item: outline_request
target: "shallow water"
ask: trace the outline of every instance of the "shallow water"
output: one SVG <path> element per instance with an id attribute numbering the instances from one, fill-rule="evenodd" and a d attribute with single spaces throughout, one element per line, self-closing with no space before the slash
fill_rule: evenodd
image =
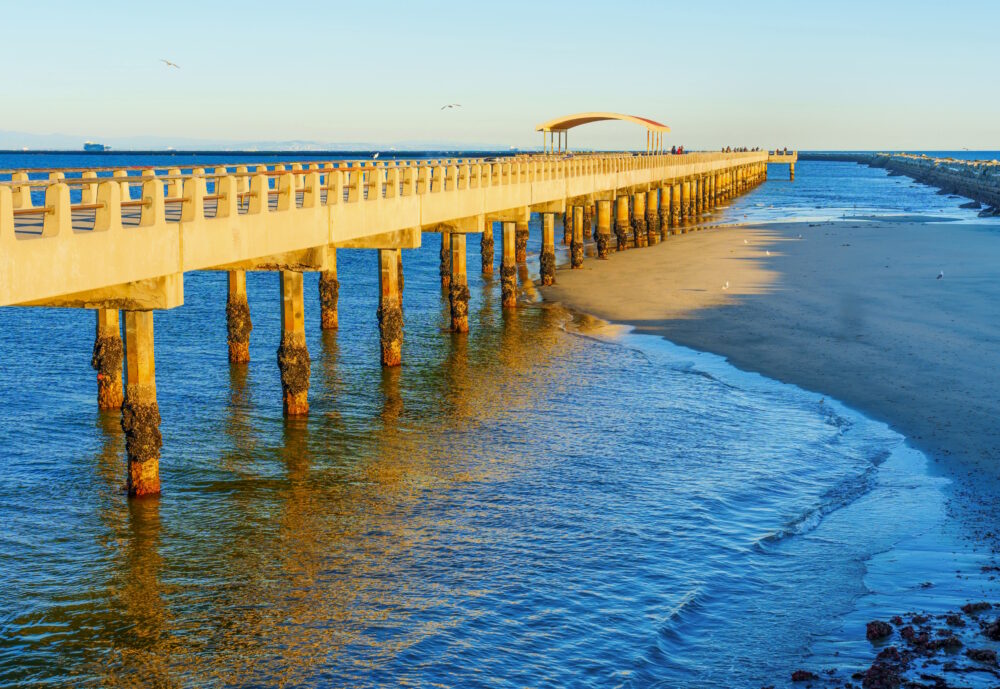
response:
<path id="1" fill-rule="evenodd" d="M 512 314 L 500 311 L 498 285 L 471 274 L 470 336 L 451 336 L 437 274 L 438 239 L 427 234 L 423 250 L 405 253 L 405 366 L 390 372 L 379 368 L 376 321 L 377 277 L 374 252 L 339 251 L 341 330 L 319 333 L 316 275 L 308 275 L 306 317 L 312 362 L 311 413 L 304 423 L 283 421 L 275 353 L 278 341 L 278 278 L 265 272 L 247 277 L 254 326 L 249 367 L 232 369 L 226 361 L 224 273 L 187 275 L 184 307 L 156 314 L 157 378 L 164 438 L 162 499 L 128 502 L 123 495 L 123 441 L 116 416 L 96 413 L 90 359 L 94 315 L 76 310 L 0 309 L 0 568 L 0 685 L 381 686 L 718 686 L 749 687 L 780 682 L 805 659 L 826 653 L 815 641 L 840 640 L 871 585 L 871 558 L 904 540 L 941 527 L 946 481 L 924 475 L 922 455 L 906 448 L 899 435 L 819 395 L 735 370 L 720 359 L 647 337 L 622 335 L 552 305 L 529 304 Z M 728 220 L 772 195 L 799 193 L 800 207 L 823 202 L 809 176 L 841 176 L 841 170 L 800 163 L 795 186 L 773 181 L 734 203 Z M 937 550 L 915 555 L 914 568 L 936 562 Z M 849 183 L 863 189 L 868 169 L 843 163 L 863 177 Z"/>

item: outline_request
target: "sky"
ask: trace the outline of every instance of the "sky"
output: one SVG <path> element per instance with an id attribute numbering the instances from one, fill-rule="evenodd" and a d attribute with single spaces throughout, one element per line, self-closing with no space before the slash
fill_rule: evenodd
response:
<path id="1" fill-rule="evenodd" d="M 192 2 L 177 0 L 165 3 L 0 0 L 3 34 L 0 51 L 0 147 L 60 141 L 76 149 L 88 138 L 120 147 L 250 144 L 299 141 L 373 146 L 541 146 L 535 125 L 557 116 L 592 110 L 620 112 L 652 118 L 672 127 L 665 142 L 695 149 L 734 145 L 812 149 L 1000 149 L 1000 91 L 996 87 L 1000 50 L 1000 1 L 843 1 L 669 2 L 611 1 L 403 2 Z M 570 132 L 571 148 L 645 148 L 645 132 L 634 125 L 615 122 L 588 125 Z M 179 64 L 180 70 L 162 64 L 161 57 Z M 446 103 L 461 103 L 461 108 L 440 110 Z"/>

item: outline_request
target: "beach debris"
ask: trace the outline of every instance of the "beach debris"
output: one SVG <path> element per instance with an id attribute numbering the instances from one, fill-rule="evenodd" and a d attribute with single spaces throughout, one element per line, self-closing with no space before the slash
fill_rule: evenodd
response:
<path id="1" fill-rule="evenodd" d="M 867 622 L 866 629 L 866 638 L 870 641 L 877 641 L 885 638 L 889 636 L 893 633 L 893 628 L 889 623 L 878 620 Z"/>
<path id="2" fill-rule="evenodd" d="M 943 271 L 939 271 L 939 273 L 936 278 L 937 279 L 941 279 L 945 276 L 944 275 Z"/>

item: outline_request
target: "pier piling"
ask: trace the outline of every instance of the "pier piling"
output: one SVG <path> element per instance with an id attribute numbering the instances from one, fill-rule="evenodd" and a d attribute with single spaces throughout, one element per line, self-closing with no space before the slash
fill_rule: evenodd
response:
<path id="1" fill-rule="evenodd" d="M 492 221 L 487 220 L 484 225 L 484 229 L 481 235 L 480 240 L 481 270 L 482 274 L 492 276 L 494 271 L 494 246 L 493 225 Z"/>
<path id="2" fill-rule="evenodd" d="M 304 314 L 303 273 L 282 269 L 280 277 L 281 317 L 281 337 L 277 355 L 277 361 L 280 374 L 283 396 L 283 409 L 285 416 L 298 416 L 307 414 L 309 409 L 308 392 L 310 381 L 311 362 L 305 339 Z"/>
<path id="3" fill-rule="evenodd" d="M 339 325 L 338 305 L 339 297 L 339 280 L 337 276 L 336 257 L 336 250 L 331 247 L 328 251 L 327 269 L 320 272 L 319 283 L 319 293 L 321 324 L 321 330 L 336 330 Z"/>
<path id="4" fill-rule="evenodd" d="M 516 263 L 522 263 L 526 262 L 526 250 L 529 237 L 529 223 L 526 221 L 519 221 L 516 223 L 515 236 L 515 259 Z"/>
<path id="5" fill-rule="evenodd" d="M 448 288 L 450 284 L 451 274 L 451 257 L 450 242 L 451 232 L 442 230 L 441 234 L 440 258 L 439 273 L 442 288 Z"/>
<path id="6" fill-rule="evenodd" d="M 115 410 L 121 407 L 124 395 L 123 384 L 123 371 L 124 345 L 121 337 L 119 313 L 117 309 L 96 309 L 96 332 L 91 364 L 93 369 L 97 372 L 98 406 L 99 410 Z"/>
<path id="7" fill-rule="evenodd" d="M 634 246 L 637 248 L 647 246 L 647 240 L 645 205 L 646 194 L 643 192 L 637 192 L 632 197 L 632 226 L 634 241 Z"/>
<path id="8" fill-rule="evenodd" d="M 542 249 L 540 253 L 540 273 L 542 284 L 546 286 L 555 284 L 555 261 L 554 238 L 554 231 L 555 213 L 542 213 Z"/>
<path id="9" fill-rule="evenodd" d="M 462 233 L 453 233 L 451 237 L 451 260 L 452 272 L 449 293 L 449 298 L 452 330 L 457 333 L 465 333 L 469 332 L 468 311 L 470 296 L 467 279 L 466 260 L 466 235 Z"/>
<path id="10" fill-rule="evenodd" d="M 646 192 L 646 213 L 647 245 L 654 245 L 659 242 L 660 236 L 658 193 L 657 189 L 652 189 Z"/>
<path id="11" fill-rule="evenodd" d="M 584 206 L 573 206 L 573 233 L 571 245 L 571 269 L 577 269 L 582 268 L 584 255 Z"/>
<path id="12" fill-rule="evenodd" d="M 378 249 L 379 273 L 379 305 L 377 313 L 380 334 L 381 364 L 386 367 L 394 367 L 402 364 L 403 318 L 398 282 L 398 257 L 399 249 Z"/>
<path id="13" fill-rule="evenodd" d="M 607 200 L 598 200 L 596 203 L 597 217 L 597 225 L 596 229 L 597 243 L 597 251 L 599 259 L 607 259 L 610 247 L 611 221 L 611 201 Z"/>
<path id="14" fill-rule="evenodd" d="M 242 270 L 228 271 L 228 292 L 226 308 L 228 350 L 230 363 L 239 364 L 245 364 L 250 362 L 249 346 L 250 334 L 253 329 L 246 288 L 246 272 Z"/>
<path id="15" fill-rule="evenodd" d="M 125 349 L 126 371 L 124 400 L 121 406 L 121 426 L 125 436 L 127 463 L 127 492 L 130 497 L 154 496 L 160 494 L 159 461 L 162 439 L 159 428 L 161 420 L 156 395 L 153 311 L 126 311 L 125 316 Z"/>
<path id="16" fill-rule="evenodd" d="M 616 251 L 625 251 L 628 247 L 628 237 L 630 229 L 629 208 L 629 200 L 627 195 L 621 195 L 616 198 L 615 217 L 615 224 L 614 229 L 616 237 Z"/>
<path id="17" fill-rule="evenodd" d="M 516 308 L 517 297 L 516 278 L 515 241 L 516 222 L 504 221 L 502 225 L 501 278 L 501 302 L 503 308 Z"/>

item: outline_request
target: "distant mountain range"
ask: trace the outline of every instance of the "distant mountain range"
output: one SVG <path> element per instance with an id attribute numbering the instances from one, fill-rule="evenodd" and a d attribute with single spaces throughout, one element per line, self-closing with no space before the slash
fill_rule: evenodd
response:
<path id="1" fill-rule="evenodd" d="M 315 151 L 362 150 L 459 150 L 496 151 L 509 150 L 511 146 L 474 142 L 462 142 L 439 140 L 405 140 L 390 142 L 327 142 L 307 140 L 236 140 L 228 141 L 183 137 L 141 136 L 119 137 L 101 137 L 92 135 L 46 134 L 0 130 L 0 150 L 82 150 L 85 141 L 94 141 L 108 146 L 114 151 L 145 150 L 250 150 Z"/>

